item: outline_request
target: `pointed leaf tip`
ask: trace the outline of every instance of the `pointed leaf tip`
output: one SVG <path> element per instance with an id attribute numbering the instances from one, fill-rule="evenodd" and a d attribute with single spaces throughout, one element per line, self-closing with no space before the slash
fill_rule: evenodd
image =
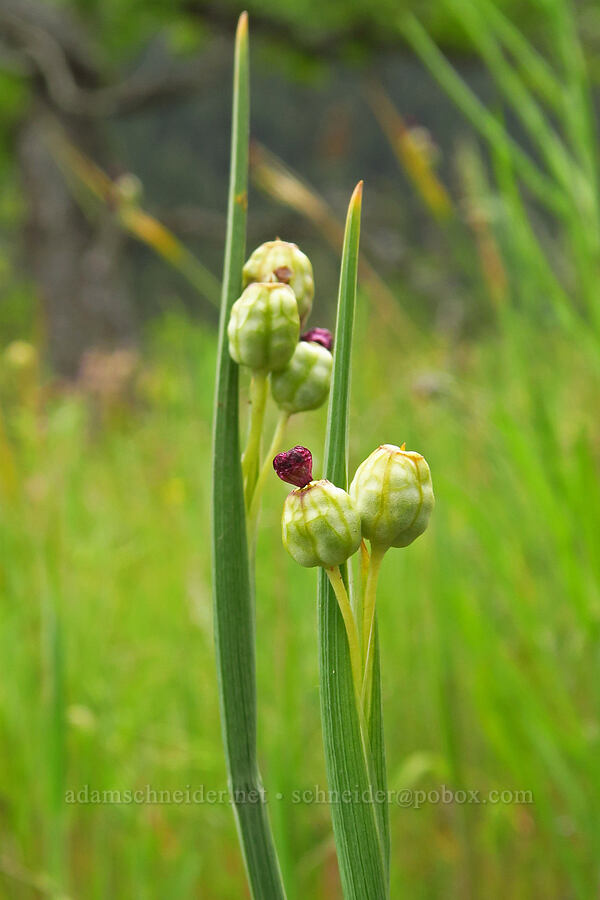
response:
<path id="1" fill-rule="evenodd" d="M 364 181 L 361 179 L 356 186 L 353 193 L 351 200 L 351 205 L 360 205 L 362 201 L 362 198 Z"/>
<path id="2" fill-rule="evenodd" d="M 238 39 L 247 34 L 248 30 L 248 11 L 243 11 L 240 15 L 238 21 L 236 35 Z"/>

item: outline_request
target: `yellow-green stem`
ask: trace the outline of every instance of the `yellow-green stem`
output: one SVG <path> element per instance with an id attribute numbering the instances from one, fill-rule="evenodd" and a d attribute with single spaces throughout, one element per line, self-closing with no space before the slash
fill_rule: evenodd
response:
<path id="1" fill-rule="evenodd" d="M 324 569 L 325 570 L 333 589 L 341 612 L 343 617 L 347 635 L 356 700 L 360 721 L 361 715 L 361 692 L 362 676 L 361 655 L 358 629 L 345 585 L 338 566 Z"/>
<path id="2" fill-rule="evenodd" d="M 266 480 L 270 471 L 272 471 L 272 461 L 274 457 L 281 448 L 290 414 L 286 411 L 282 411 L 279 417 L 272 441 L 264 460 L 255 486 L 250 506 L 248 517 L 248 525 L 247 530 L 249 543 L 252 544 L 255 535 L 262 494 Z"/>
<path id="3" fill-rule="evenodd" d="M 15 459 L 4 424 L 2 409 L 0 407 L 0 496 L 4 499 L 13 498 L 17 492 L 18 482 L 17 468 L 15 463 Z"/>
<path id="4" fill-rule="evenodd" d="M 258 474 L 261 441 L 265 409 L 268 392 L 268 376 L 266 372 L 253 372 L 250 385 L 250 401 L 251 405 L 249 429 L 246 448 L 242 456 L 242 469 L 244 480 L 246 509 L 249 510 Z"/>
<path id="5" fill-rule="evenodd" d="M 361 597 L 364 597 L 365 593 L 370 560 L 370 556 L 364 539 L 362 539 L 360 546 L 360 575 Z"/>
<path id="6" fill-rule="evenodd" d="M 370 720 L 374 643 L 374 630 L 377 584 L 382 560 L 387 548 L 371 544 L 371 551 L 363 600 L 362 644 L 363 648 L 364 674 L 362 685 L 362 700 L 366 721 Z"/>

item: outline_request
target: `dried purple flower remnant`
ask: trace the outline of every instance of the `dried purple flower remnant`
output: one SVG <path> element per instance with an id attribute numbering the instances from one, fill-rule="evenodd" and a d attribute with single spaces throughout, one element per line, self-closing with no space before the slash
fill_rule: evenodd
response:
<path id="1" fill-rule="evenodd" d="M 278 281 L 288 284 L 291 280 L 293 273 L 292 269 L 287 266 L 281 266 L 275 269 L 274 269 L 273 273 Z"/>
<path id="2" fill-rule="evenodd" d="M 296 446 L 290 450 L 279 454 L 273 459 L 273 467 L 279 478 L 285 482 L 300 488 L 304 487 L 312 481 L 312 454 L 306 447 L 300 446 Z"/>
<path id="3" fill-rule="evenodd" d="M 316 327 L 306 332 L 301 335 L 300 340 L 303 341 L 317 343 L 321 345 L 329 351 L 332 351 L 333 345 L 333 337 L 331 333 L 328 329 Z"/>

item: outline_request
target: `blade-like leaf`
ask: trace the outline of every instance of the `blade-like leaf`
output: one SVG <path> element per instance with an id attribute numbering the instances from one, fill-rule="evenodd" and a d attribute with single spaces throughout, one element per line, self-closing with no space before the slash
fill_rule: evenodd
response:
<path id="1" fill-rule="evenodd" d="M 447 60 L 415 16 L 408 14 L 399 21 L 399 29 L 424 64 L 467 118 L 491 145 L 503 147 L 510 154 L 515 166 L 523 180 L 536 198 L 550 210 L 560 215 L 565 209 L 565 198 L 554 182 L 541 171 L 533 160 L 507 133 L 496 116 L 489 111 Z"/>
<path id="2" fill-rule="evenodd" d="M 387 836 L 382 835 L 377 810 L 372 801 L 369 768 L 378 771 L 379 765 L 367 766 L 355 703 L 348 643 L 343 620 L 325 571 L 320 569 L 318 584 L 318 601 L 322 722 L 328 782 L 332 797 L 331 811 L 344 896 L 350 900 L 377 900 L 388 896 L 386 850 Z M 347 488 L 348 416 L 352 336 L 354 319 L 362 195 L 362 181 L 353 194 L 347 216 L 341 267 L 333 374 L 328 415 L 324 476 L 340 487 Z M 381 719 L 376 714 L 376 725 L 379 730 Z M 375 776 L 375 789 L 380 778 Z"/>
<path id="3" fill-rule="evenodd" d="M 276 900 L 285 896 L 269 824 L 256 757 L 256 697 L 253 599 L 246 538 L 245 514 L 239 444 L 238 367 L 229 356 L 226 329 L 231 307 L 241 290 L 241 274 L 245 253 L 248 164 L 249 102 L 247 17 L 245 13 L 239 19 L 236 41 L 231 165 L 226 246 L 220 322 L 214 423 L 212 521 L 215 638 L 222 724 L 230 786 L 239 834 L 253 898 Z"/>

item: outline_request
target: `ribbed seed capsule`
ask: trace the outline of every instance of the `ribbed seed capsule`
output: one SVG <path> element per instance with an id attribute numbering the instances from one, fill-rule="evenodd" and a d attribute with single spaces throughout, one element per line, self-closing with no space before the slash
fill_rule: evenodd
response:
<path id="1" fill-rule="evenodd" d="M 265 282 L 276 281 L 287 284 L 291 287 L 296 297 L 301 325 L 306 321 L 311 311 L 314 292 L 313 270 L 309 259 L 295 244 L 279 240 L 261 244 L 253 253 L 244 266 L 242 274 L 244 287 L 253 282 Z"/>
<path id="2" fill-rule="evenodd" d="M 350 494 L 361 516 L 363 536 L 379 547 L 406 547 L 425 531 L 434 505 L 434 497 L 429 466 L 422 455 L 414 451 L 410 451 L 386 443 L 373 452 L 358 468 L 350 487 Z"/>
<path id="3" fill-rule="evenodd" d="M 321 406 L 328 396 L 330 385 L 333 359 L 332 354 L 319 343 L 302 341 L 297 345 L 292 357 L 284 369 L 272 375 L 271 384 L 272 395 L 278 406 L 291 414 L 303 411 L 316 409 Z"/>
<path id="4" fill-rule="evenodd" d="M 284 545 L 292 557 L 303 567 L 319 566 L 328 568 L 340 565 L 356 552 L 361 542 L 361 529 L 360 516 L 348 494 L 325 479 L 310 482 L 305 486 L 291 492 L 285 500 L 282 519 L 282 537 Z"/>
<path id="5" fill-rule="evenodd" d="M 237 301 L 233 305 L 227 330 L 229 341 L 230 354 L 235 361 L 256 371 L 276 371 L 283 368 L 289 361 L 297 345 L 300 326 L 297 303 L 294 293 L 290 287 L 276 282 L 270 283 L 255 283 L 248 286 Z"/>

